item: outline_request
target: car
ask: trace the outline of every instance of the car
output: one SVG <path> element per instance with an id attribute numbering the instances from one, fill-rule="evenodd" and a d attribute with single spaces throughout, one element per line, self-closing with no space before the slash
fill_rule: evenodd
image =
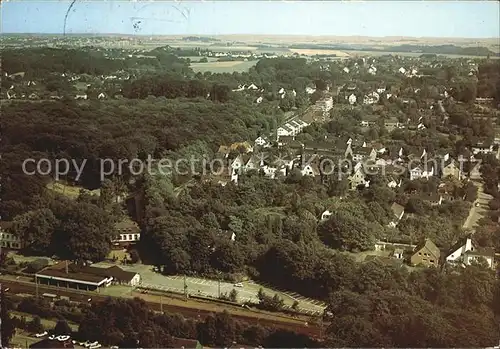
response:
<path id="1" fill-rule="evenodd" d="M 38 338 L 46 336 L 48 333 L 47 331 L 43 331 L 45 332 L 35 334 L 35 337 Z"/>
<path id="2" fill-rule="evenodd" d="M 243 284 L 241 283 L 235 283 L 234 286 L 237 287 L 243 287 Z"/>

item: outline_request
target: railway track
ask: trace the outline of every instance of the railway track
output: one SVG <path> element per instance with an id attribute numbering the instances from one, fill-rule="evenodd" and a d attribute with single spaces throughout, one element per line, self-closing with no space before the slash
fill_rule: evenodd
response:
<path id="1" fill-rule="evenodd" d="M 259 313 L 249 311 L 249 315 L 233 314 L 230 307 L 227 310 L 235 320 L 242 321 L 253 324 L 259 324 L 266 327 L 274 327 L 288 330 L 315 338 L 319 338 L 321 334 L 321 330 L 319 326 L 305 323 L 296 319 L 271 319 L 264 317 L 259 317 Z M 50 293 L 68 297 L 70 300 L 83 303 L 87 303 L 90 298 L 92 302 L 102 301 L 109 297 L 118 298 L 122 297 L 103 295 L 96 292 L 89 292 L 38 285 L 38 294 Z M 195 308 L 187 306 L 181 306 L 149 301 L 145 301 L 150 309 L 158 312 L 162 310 L 169 313 L 180 314 L 187 318 L 192 318 L 201 321 L 214 312 L 209 310 Z M 30 294 L 34 295 L 36 292 L 36 287 L 33 283 L 18 281 L 0 279 L 4 290 L 8 288 L 8 293 L 15 294 Z"/>

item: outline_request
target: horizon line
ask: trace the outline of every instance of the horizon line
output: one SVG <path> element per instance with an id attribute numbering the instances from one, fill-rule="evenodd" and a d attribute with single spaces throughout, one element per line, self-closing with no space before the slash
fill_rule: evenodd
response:
<path id="1" fill-rule="evenodd" d="M 459 39 L 472 40 L 479 39 L 477 40 L 492 39 L 500 39 L 500 36 L 484 37 L 471 37 L 437 36 L 412 36 L 398 35 L 380 36 L 374 35 L 370 36 L 362 35 L 345 35 L 323 34 L 319 34 L 315 35 L 311 34 L 274 34 L 270 33 L 266 34 L 237 33 L 227 34 L 213 34 L 215 35 L 195 33 L 175 34 L 149 34 L 127 33 L 64 33 L 60 32 L 56 33 L 26 32 L 1 32 L 0 35 L 52 35 L 65 36 L 69 35 L 92 36 L 100 36 L 115 35 L 137 37 L 182 37 L 197 36 L 210 38 L 213 37 L 236 36 L 250 36 L 263 37 L 267 36 L 284 37 L 319 37 L 356 38 L 397 38 L 420 39 Z"/>

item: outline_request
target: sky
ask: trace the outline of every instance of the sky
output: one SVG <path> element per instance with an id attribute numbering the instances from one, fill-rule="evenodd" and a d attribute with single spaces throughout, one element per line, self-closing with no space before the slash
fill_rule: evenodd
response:
<path id="1" fill-rule="evenodd" d="M 76 0 L 68 14 L 66 22 L 66 33 L 105 33 L 151 35 L 216 35 L 239 34 L 308 35 L 362 36 L 460 37 L 465 38 L 489 38 L 500 37 L 500 1 L 393 1 L 270 1 L 169 1 L 147 0 L 125 1 L 103 0 Z M 2 33 L 63 33 L 66 13 L 72 2 L 55 0 L 2 0 L 2 28 Z"/>

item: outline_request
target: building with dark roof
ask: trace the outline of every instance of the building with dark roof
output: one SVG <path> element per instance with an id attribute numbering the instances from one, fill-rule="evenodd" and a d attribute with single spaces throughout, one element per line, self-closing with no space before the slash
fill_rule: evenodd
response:
<path id="1" fill-rule="evenodd" d="M 85 290 L 96 290 L 102 287 L 106 287 L 114 283 L 123 284 L 134 286 L 140 284 L 140 274 L 126 271 L 117 266 L 113 266 L 108 268 L 102 268 L 79 265 L 65 261 L 44 269 L 35 274 L 35 280 L 37 283 L 53 285 L 59 287 L 73 288 Z"/>

